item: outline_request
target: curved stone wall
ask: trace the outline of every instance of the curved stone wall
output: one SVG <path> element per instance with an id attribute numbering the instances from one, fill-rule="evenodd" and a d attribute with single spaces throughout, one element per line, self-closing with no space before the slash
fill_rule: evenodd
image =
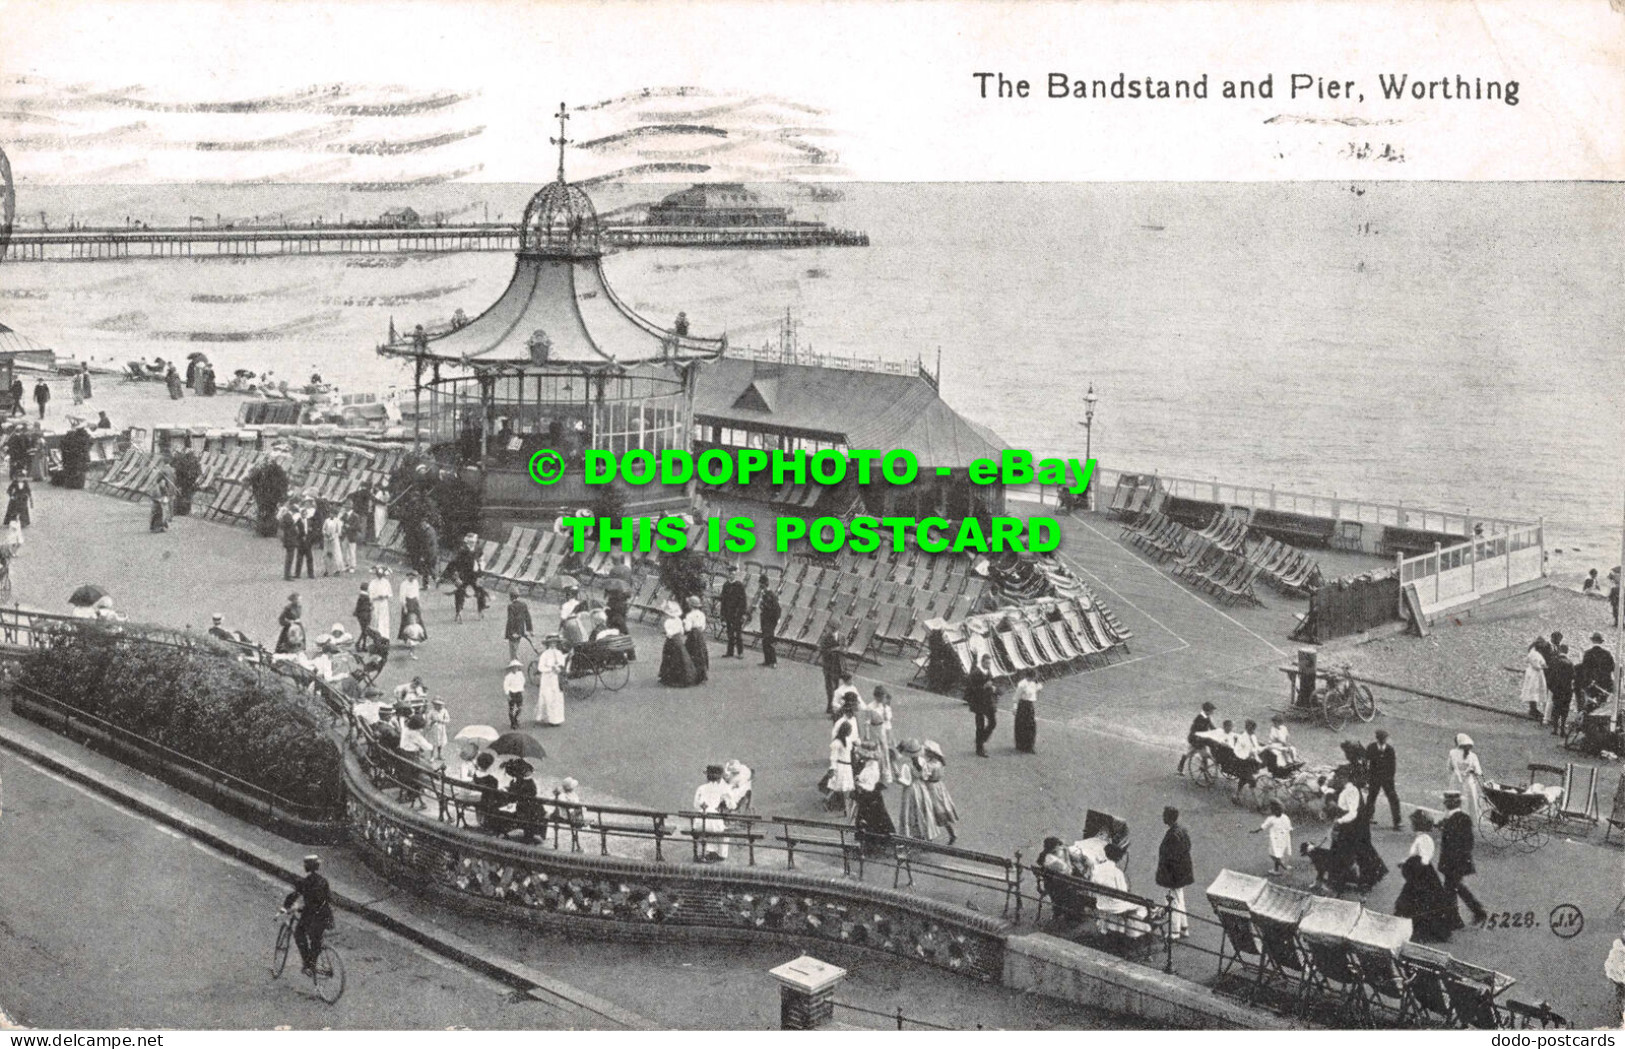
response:
<path id="1" fill-rule="evenodd" d="M 1008 925 L 1001 920 L 916 896 L 848 880 L 759 867 L 645 861 L 567 852 L 498 839 L 452 826 L 394 801 L 372 786 L 353 753 L 345 759 L 352 841 L 377 873 L 461 908 L 493 917 L 524 921 L 577 934 L 646 940 L 696 938 L 719 940 L 774 939 L 805 945 L 832 943 L 880 951 L 982 980 L 999 981 L 1003 971 Z"/>

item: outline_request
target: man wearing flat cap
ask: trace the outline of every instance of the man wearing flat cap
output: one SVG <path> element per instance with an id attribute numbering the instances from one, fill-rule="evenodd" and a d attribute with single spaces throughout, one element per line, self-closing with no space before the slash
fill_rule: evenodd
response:
<path id="1" fill-rule="evenodd" d="M 282 907 L 285 912 L 299 899 L 303 899 L 303 908 L 295 925 L 293 936 L 301 957 L 302 971 L 305 975 L 312 975 L 316 961 L 321 951 L 325 933 L 333 928 L 335 924 L 331 907 L 331 891 L 328 881 L 320 872 L 320 858 L 313 854 L 303 857 L 304 875 L 285 898 Z"/>

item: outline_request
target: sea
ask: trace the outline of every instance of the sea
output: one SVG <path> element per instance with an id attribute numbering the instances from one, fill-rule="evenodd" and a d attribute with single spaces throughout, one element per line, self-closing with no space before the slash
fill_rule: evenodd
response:
<path id="1" fill-rule="evenodd" d="M 620 297 L 663 324 L 685 311 L 696 334 L 726 333 L 734 346 L 776 345 L 788 311 L 803 351 L 940 365 L 941 394 L 955 409 L 1037 454 L 1082 455 L 1085 392 L 1093 385 L 1098 401 L 1088 446 L 1106 467 L 1546 521 L 1557 570 L 1617 564 L 1625 489 L 1625 185 L 1604 183 L 1307 183 L 863 184 L 752 187 L 804 218 L 868 232 L 871 246 L 791 250 L 641 249 L 612 253 L 603 266 Z M 479 313 L 505 288 L 514 260 L 504 253 L 38 262 L 0 265 L 0 321 L 67 355 L 116 360 L 206 352 L 223 374 L 241 367 L 302 381 L 313 371 L 351 391 L 411 386 L 408 373 L 373 352 L 389 330 Z M 535 186 L 454 183 L 383 193 L 336 185 L 37 186 L 18 186 L 19 225 L 335 223 L 409 206 L 430 222 L 515 221 Z M 599 212 L 612 215 L 681 187 L 647 184 L 592 187 Z"/>

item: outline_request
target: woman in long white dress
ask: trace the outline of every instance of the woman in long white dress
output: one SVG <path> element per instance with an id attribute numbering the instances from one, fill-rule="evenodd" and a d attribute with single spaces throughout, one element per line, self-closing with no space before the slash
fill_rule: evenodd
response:
<path id="1" fill-rule="evenodd" d="M 368 583 L 368 596 L 372 604 L 373 614 L 372 628 L 386 639 L 390 637 L 391 607 L 393 596 L 393 588 L 386 575 L 387 569 L 381 565 L 375 565 L 374 576 Z"/>
<path id="2" fill-rule="evenodd" d="M 1450 778 L 1450 789 L 1460 792 L 1467 809 L 1476 823 L 1481 807 L 1480 788 L 1483 772 L 1478 756 L 1474 751 L 1474 742 L 1466 733 L 1456 735 L 1456 747 L 1450 750 L 1447 761 Z"/>
<path id="3" fill-rule="evenodd" d="M 564 698 L 561 688 L 560 676 L 565 668 L 566 658 L 555 639 L 549 638 L 538 658 L 536 668 L 538 683 L 538 699 L 536 724 L 561 725 L 565 721 Z"/>
<path id="4" fill-rule="evenodd" d="M 1531 717 L 1536 717 L 1544 721 L 1546 717 L 1548 695 L 1545 680 L 1546 661 L 1538 647 L 1540 640 L 1538 639 L 1526 652 L 1524 673 L 1521 686 L 1520 697 L 1527 707 Z"/>
<path id="5" fill-rule="evenodd" d="M 867 707 L 868 731 L 866 738 L 877 745 L 878 752 L 874 759 L 878 765 L 881 782 L 888 785 L 893 783 L 896 777 L 893 765 L 893 752 L 895 745 L 892 703 L 892 697 L 884 685 L 876 685 L 873 694 L 873 702 Z"/>

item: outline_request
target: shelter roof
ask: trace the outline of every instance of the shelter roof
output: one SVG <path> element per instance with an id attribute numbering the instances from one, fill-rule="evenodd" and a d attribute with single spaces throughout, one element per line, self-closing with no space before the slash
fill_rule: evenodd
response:
<path id="1" fill-rule="evenodd" d="M 809 435 L 833 435 L 852 448 L 885 451 L 904 448 L 914 453 L 922 466 L 965 467 L 973 459 L 995 457 L 1008 446 L 992 431 L 957 414 L 925 377 L 794 364 L 771 364 L 726 357 L 710 362 L 699 371 L 694 412 L 701 423 Z"/>

